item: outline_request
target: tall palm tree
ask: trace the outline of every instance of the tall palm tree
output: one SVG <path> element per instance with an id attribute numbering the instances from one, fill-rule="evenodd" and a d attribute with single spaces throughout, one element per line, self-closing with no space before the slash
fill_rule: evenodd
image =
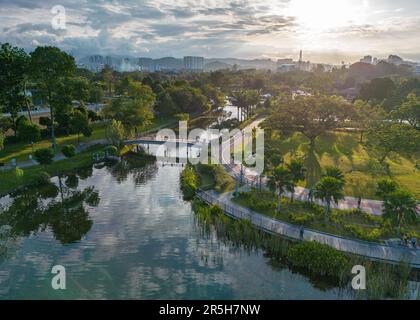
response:
<path id="1" fill-rule="evenodd" d="M 291 195 L 291 199 L 292 203 L 294 199 L 294 191 L 296 186 L 298 182 L 305 179 L 306 172 L 306 168 L 304 166 L 303 162 L 299 160 L 292 160 L 287 166 L 288 170 L 290 171 L 292 184 L 293 184 L 293 190 Z"/>
<path id="2" fill-rule="evenodd" d="M 388 194 L 384 202 L 384 217 L 389 219 L 397 226 L 398 234 L 400 234 L 401 225 L 406 222 L 413 222 L 417 218 L 416 209 L 416 202 L 411 193 L 403 190 L 398 190 Z"/>
<path id="3" fill-rule="evenodd" d="M 382 179 L 377 182 L 376 195 L 380 197 L 381 199 L 385 200 L 387 199 L 388 195 L 398 190 L 399 185 L 395 181 L 388 178 L 383 178 L 385 179 Z"/>
<path id="4" fill-rule="evenodd" d="M 238 113 L 240 108 L 241 112 L 241 115 L 245 114 L 245 118 L 248 118 L 250 114 L 250 110 L 254 106 L 258 104 L 260 98 L 257 90 L 241 90 L 232 93 L 232 104 L 238 108 Z M 239 113 L 238 115 L 238 120 L 246 120 L 244 119 L 239 119 Z"/>
<path id="5" fill-rule="evenodd" d="M 327 203 L 326 204 L 324 219 L 325 223 L 328 222 L 329 215 L 331 206 L 331 202 L 333 201 L 337 204 L 339 200 L 344 198 L 344 183 L 336 178 L 328 176 L 324 176 L 315 186 L 314 191 L 314 197 L 323 201 Z"/>
<path id="6" fill-rule="evenodd" d="M 344 183 L 345 178 L 343 172 L 337 167 L 332 166 L 328 166 L 327 168 L 326 166 L 325 173 L 322 177 L 331 177 L 335 178 L 343 183 Z"/>
<path id="7" fill-rule="evenodd" d="M 293 185 L 291 173 L 285 166 L 280 166 L 275 168 L 272 173 L 269 177 L 268 186 L 273 192 L 277 191 L 278 199 L 278 204 L 277 211 L 280 211 L 281 207 L 281 196 L 287 191 L 293 192 Z"/>

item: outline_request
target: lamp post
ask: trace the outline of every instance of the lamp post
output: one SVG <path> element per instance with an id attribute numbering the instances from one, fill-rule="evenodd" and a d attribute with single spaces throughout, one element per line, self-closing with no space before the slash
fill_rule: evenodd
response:
<path id="1" fill-rule="evenodd" d="M 240 166 L 241 164 L 240 175 L 240 183 L 242 186 L 243 182 L 243 165 L 241 162 Z"/>
<path id="2" fill-rule="evenodd" d="M 239 192 L 239 189 L 240 185 L 239 181 L 242 181 L 242 167 L 241 170 L 240 177 L 235 179 L 235 190 L 234 195 L 236 198 Z M 239 161 L 234 161 L 234 164 L 237 165 L 241 164 L 242 165 Z"/>

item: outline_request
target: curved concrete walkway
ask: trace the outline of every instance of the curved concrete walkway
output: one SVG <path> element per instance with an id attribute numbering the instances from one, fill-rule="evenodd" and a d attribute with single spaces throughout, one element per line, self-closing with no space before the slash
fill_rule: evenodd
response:
<path id="1" fill-rule="evenodd" d="M 315 241 L 329 246 L 341 251 L 358 255 L 374 260 L 384 261 L 391 263 L 399 263 L 404 262 L 415 268 L 420 268 L 420 249 L 409 248 L 351 239 L 338 236 L 309 229 L 304 229 L 303 240 L 310 241 Z M 209 204 L 215 204 L 220 206 L 226 214 L 233 218 L 242 220 L 246 219 L 251 221 L 253 225 L 260 229 L 270 233 L 280 235 L 292 239 L 301 240 L 300 232 L 302 228 L 273 218 L 268 217 L 239 205 L 231 201 L 231 193 L 219 194 L 212 190 L 208 191 L 201 190 L 196 193 L 199 198 Z"/>

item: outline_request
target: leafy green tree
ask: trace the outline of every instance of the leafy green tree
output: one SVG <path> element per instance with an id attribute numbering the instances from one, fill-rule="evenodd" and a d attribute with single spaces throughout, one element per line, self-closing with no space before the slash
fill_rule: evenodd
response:
<path id="1" fill-rule="evenodd" d="M 393 152 L 408 156 L 412 156 L 420 152 L 420 132 L 409 125 L 397 123 L 382 123 L 368 130 L 367 135 L 368 140 L 366 143 L 367 148 L 371 150 L 376 156 L 381 164 L 384 165 L 385 159 Z"/>
<path id="2" fill-rule="evenodd" d="M 306 170 L 302 161 L 293 159 L 287 166 L 288 170 L 290 171 L 291 177 L 291 181 L 293 185 L 293 190 L 294 190 L 298 182 L 304 180 L 306 174 Z M 291 199 L 292 203 L 294 199 L 294 192 L 292 192 Z"/>
<path id="3" fill-rule="evenodd" d="M 59 107 L 68 102 L 69 98 L 69 91 L 67 87 L 69 80 L 74 74 L 76 67 L 74 58 L 66 53 L 55 47 L 46 46 L 44 47 L 37 47 L 31 54 L 31 63 L 30 67 L 31 73 L 31 77 L 36 86 L 38 96 L 48 103 L 50 110 L 52 146 L 54 150 L 56 146 L 56 141 L 54 129 L 54 117 L 55 113 Z"/>
<path id="4" fill-rule="evenodd" d="M 101 72 L 101 76 L 106 86 L 108 96 L 111 96 L 113 89 L 114 81 L 114 77 L 112 69 L 107 65 L 105 65 Z"/>
<path id="5" fill-rule="evenodd" d="M 62 150 L 63 155 L 68 158 L 74 157 L 76 153 L 76 149 L 75 146 L 71 145 L 65 145 L 64 147 L 63 145 L 61 152 Z"/>
<path id="6" fill-rule="evenodd" d="M 293 187 L 294 187 L 291 173 L 287 167 L 283 166 L 279 166 L 273 170 L 269 177 L 268 184 L 269 188 L 274 192 L 277 192 L 278 198 L 278 204 L 277 211 L 280 211 L 281 207 L 281 197 L 286 191 L 293 192 Z"/>
<path id="7" fill-rule="evenodd" d="M 384 204 L 384 217 L 390 219 L 397 228 L 399 235 L 402 224 L 416 221 L 418 219 L 416 211 L 416 202 L 411 193 L 403 190 L 397 190 L 387 195 Z"/>
<path id="8" fill-rule="evenodd" d="M 106 129 L 106 136 L 109 143 L 117 147 L 121 146 L 125 136 L 125 130 L 123 125 L 120 121 L 114 120 L 113 119 L 111 123 Z"/>
<path id="9" fill-rule="evenodd" d="M 420 97 L 414 93 L 410 93 L 407 97 L 406 101 L 401 104 L 397 109 L 391 112 L 391 116 L 394 120 L 401 121 L 405 121 L 409 124 L 415 129 L 420 130 Z"/>
<path id="10" fill-rule="evenodd" d="M 0 149 L 1 151 L 4 147 L 4 141 L 5 137 L 3 133 L 4 132 L 0 132 Z"/>
<path id="11" fill-rule="evenodd" d="M 50 127 L 51 125 L 51 119 L 48 117 L 40 117 L 39 120 L 39 124 L 46 127 Z"/>
<path id="12" fill-rule="evenodd" d="M 175 113 L 187 113 L 192 114 L 201 113 L 209 110 L 210 106 L 209 102 L 206 96 L 205 97 L 200 89 L 191 87 L 188 83 L 182 83 L 169 86 L 166 90 L 170 97 L 176 109 Z"/>
<path id="13" fill-rule="evenodd" d="M 361 99 L 367 101 L 371 100 L 375 102 L 381 103 L 383 100 L 392 96 L 396 89 L 395 83 L 389 78 L 377 78 L 363 84 L 360 90 L 359 94 Z"/>
<path id="14" fill-rule="evenodd" d="M 25 104 L 28 108 L 29 118 L 31 118 L 30 111 L 25 89 L 26 89 L 26 85 L 29 60 L 28 56 L 23 49 L 13 47 L 7 43 L 1 44 L 0 53 L 0 105 L 3 105 L 5 112 L 9 112 L 12 123 L 12 128 L 16 137 L 17 133 L 17 126 L 16 121 L 19 113 Z"/>
<path id="15" fill-rule="evenodd" d="M 42 165 L 45 166 L 51 164 L 53 161 L 54 156 L 54 152 L 52 149 L 48 148 L 43 148 L 35 151 L 34 155 L 36 160 Z"/>
<path id="16" fill-rule="evenodd" d="M 355 125 L 359 128 L 360 132 L 360 136 L 359 143 L 363 143 L 364 133 L 370 128 L 374 126 L 378 123 L 385 118 L 385 112 L 381 107 L 377 106 L 373 106 L 368 102 L 361 100 L 356 100 L 354 103 L 355 115 L 354 119 L 355 121 Z"/>
<path id="17" fill-rule="evenodd" d="M 225 99 L 225 95 L 217 88 L 210 83 L 206 83 L 202 86 L 201 90 L 204 95 L 209 99 L 215 109 L 216 108 L 223 107 L 224 105 Z"/>
<path id="18" fill-rule="evenodd" d="M 153 111 L 150 105 L 145 104 L 143 100 L 135 100 L 123 98 L 119 98 L 114 100 L 112 104 L 104 108 L 104 113 L 106 117 L 116 120 L 122 123 L 128 131 L 134 130 L 137 132 L 138 128 L 142 129 L 150 124 L 154 116 Z"/>
<path id="19" fill-rule="evenodd" d="M 399 189 L 399 185 L 395 181 L 388 178 L 384 178 L 386 179 L 382 179 L 377 182 L 376 193 L 377 196 L 384 200 L 388 197 L 388 195 L 398 190 Z"/>
<path id="20" fill-rule="evenodd" d="M 27 142 L 36 142 L 40 140 L 41 138 L 41 131 L 38 125 L 35 124 L 30 122 L 26 117 L 24 120 L 19 121 L 18 126 L 18 137 L 20 141 Z"/>
<path id="21" fill-rule="evenodd" d="M 109 118 L 114 119 L 121 122 L 127 130 L 134 130 L 137 136 L 138 129 L 142 130 L 150 124 L 154 117 L 153 107 L 155 103 L 155 95 L 149 86 L 144 85 L 140 82 L 134 81 L 130 78 L 126 78 L 123 85 L 121 85 L 119 90 L 125 95 L 118 98 L 113 101 L 112 104 L 106 106 L 103 111 L 105 116 Z"/>
<path id="22" fill-rule="evenodd" d="M 103 87 L 102 83 L 98 82 L 94 82 L 90 85 L 89 94 L 89 101 L 94 103 L 98 103 L 103 99 L 104 93 Z"/>
<path id="23" fill-rule="evenodd" d="M 295 132 L 299 132 L 309 139 L 311 150 L 314 150 L 316 138 L 328 131 L 340 128 L 346 124 L 345 121 L 350 118 L 354 113 L 352 105 L 345 101 L 343 98 L 335 96 L 306 96 L 302 97 L 298 96 L 293 99 L 284 99 L 277 101 L 277 106 L 273 109 L 272 113 L 265 122 L 264 126 L 270 128 L 276 129 L 285 135 L 289 135 Z"/>
<path id="24" fill-rule="evenodd" d="M 158 114 L 165 115 L 172 115 L 177 113 L 178 109 L 177 105 L 176 105 L 171 96 L 169 92 L 165 91 L 159 95 L 158 102 L 156 107 L 156 111 L 160 113 Z"/>
<path id="25" fill-rule="evenodd" d="M 4 117 L 0 116 L 0 131 L 1 133 L 5 133 L 10 129 L 12 128 L 13 124 L 10 118 L 11 117 Z"/>
<path id="26" fill-rule="evenodd" d="M 70 79 L 71 90 L 71 94 L 72 98 L 80 102 L 81 103 L 83 103 L 89 100 L 90 94 L 90 89 L 91 89 L 89 81 L 86 78 L 82 77 L 74 77 Z"/>
<path id="27" fill-rule="evenodd" d="M 190 117 L 191 116 L 187 113 L 178 113 L 180 114 L 175 114 L 175 118 L 179 121 L 189 121 Z"/>
<path id="28" fill-rule="evenodd" d="M 324 218 L 325 223 L 327 223 L 329 219 L 329 215 L 331 207 L 331 201 L 338 203 L 339 200 L 344 198 L 344 186 L 343 182 L 333 177 L 327 176 L 322 178 L 315 186 L 314 191 L 314 197 L 323 201 L 326 203 Z"/>
<path id="29" fill-rule="evenodd" d="M 80 143 L 80 133 L 83 132 L 88 132 L 89 124 L 89 120 L 87 114 L 82 112 L 79 110 L 74 110 L 74 111 L 71 117 L 70 124 L 71 127 L 73 131 L 77 133 L 78 139 L 78 143 Z"/>

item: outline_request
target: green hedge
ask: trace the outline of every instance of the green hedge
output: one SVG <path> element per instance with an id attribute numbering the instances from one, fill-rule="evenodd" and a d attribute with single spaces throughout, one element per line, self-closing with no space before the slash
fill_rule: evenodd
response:
<path id="1" fill-rule="evenodd" d="M 303 267 L 316 274 L 335 277 L 343 272 L 343 270 L 347 270 L 349 261 L 347 257 L 342 253 L 326 245 L 315 242 L 302 242 L 291 247 L 287 254 L 288 261 L 293 265 L 297 267 Z"/>
<path id="2" fill-rule="evenodd" d="M 191 200 L 194 196 L 197 189 L 199 185 L 199 180 L 197 175 L 193 166 L 189 165 L 187 165 L 183 171 L 182 171 L 180 179 L 181 189 L 183 193 L 183 196 L 185 200 Z"/>

